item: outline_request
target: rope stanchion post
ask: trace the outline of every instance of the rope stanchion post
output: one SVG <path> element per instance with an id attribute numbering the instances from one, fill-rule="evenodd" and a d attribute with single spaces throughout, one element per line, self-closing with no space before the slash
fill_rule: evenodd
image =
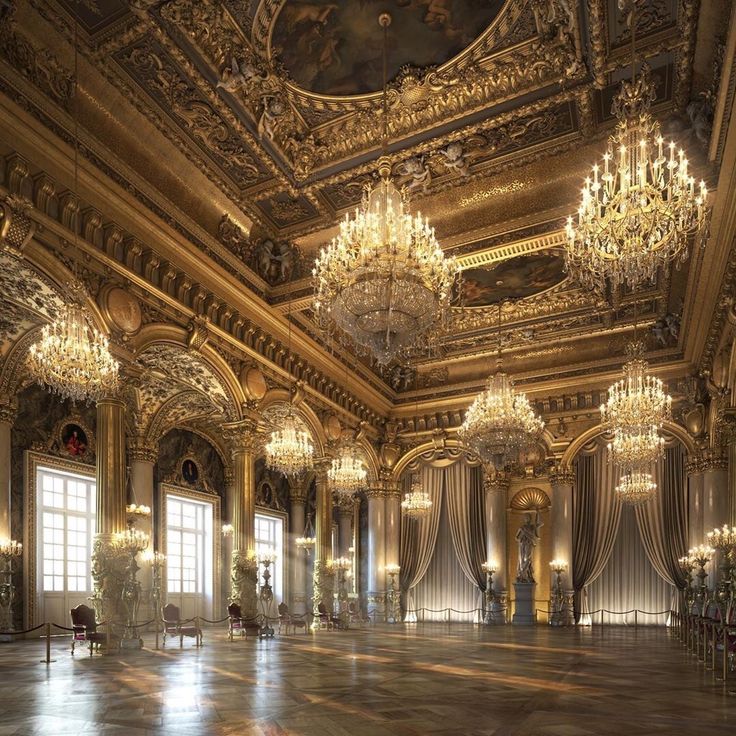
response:
<path id="1" fill-rule="evenodd" d="M 46 646 L 45 647 L 46 654 L 45 659 L 41 660 L 41 663 L 48 665 L 55 661 L 51 659 L 51 623 L 48 622 L 43 625 L 45 629 Z"/>

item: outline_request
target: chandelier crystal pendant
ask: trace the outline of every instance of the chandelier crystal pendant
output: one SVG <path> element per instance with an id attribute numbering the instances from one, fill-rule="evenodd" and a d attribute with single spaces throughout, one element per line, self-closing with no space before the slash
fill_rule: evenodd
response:
<path id="1" fill-rule="evenodd" d="M 414 473 L 409 493 L 405 494 L 404 498 L 401 503 L 402 513 L 411 518 L 420 518 L 426 516 L 431 510 L 433 503 L 427 492 L 423 490 L 418 475 Z"/>
<path id="2" fill-rule="evenodd" d="M 336 494 L 351 496 L 366 487 L 367 471 L 363 462 L 358 455 L 357 448 L 352 444 L 347 444 L 342 447 L 337 455 L 332 461 L 327 473 L 329 486 Z"/>
<path id="3" fill-rule="evenodd" d="M 616 487 L 615 492 L 620 501 L 626 504 L 635 506 L 643 504 L 651 500 L 656 496 L 657 490 L 657 485 L 653 480 L 651 474 L 637 471 L 625 474 L 621 479 L 620 483 Z"/>
<path id="4" fill-rule="evenodd" d="M 583 286 L 597 290 L 608 279 L 614 288 L 626 283 L 632 288 L 655 279 L 658 268 L 681 263 L 687 259 L 690 238 L 696 233 L 705 234 L 707 190 L 702 180 L 697 187 L 684 152 L 672 142 L 665 146 L 658 122 L 651 116 L 650 107 L 657 95 L 648 65 L 643 63 L 638 77 L 636 73 L 635 37 L 637 0 L 621 0 L 619 6 L 626 11 L 632 39 L 632 79 L 624 82 L 613 103 L 612 111 L 618 119 L 616 130 L 609 140 L 602 167 L 595 165 L 585 182 L 576 223 L 571 216 L 567 223 L 566 268 Z"/>
<path id="5" fill-rule="evenodd" d="M 383 149 L 378 168 L 380 179 L 376 186 L 365 192 L 361 205 L 341 222 L 339 233 L 317 257 L 313 271 L 315 282 L 314 308 L 317 320 L 324 330 L 342 339 L 347 338 L 358 352 L 371 355 L 380 366 L 427 349 L 446 321 L 458 268 L 455 260 L 444 256 L 433 229 L 421 215 L 408 213 L 407 202 L 391 180 L 391 162 L 386 154 L 387 139 L 386 30 L 392 18 L 384 12 L 378 20 L 384 30 Z"/>
<path id="6" fill-rule="evenodd" d="M 116 387 L 118 379 L 118 363 L 110 353 L 108 340 L 88 322 L 80 302 L 80 287 L 77 287 L 71 302 L 67 306 L 64 315 L 42 328 L 41 339 L 29 348 L 28 367 L 39 383 L 63 399 L 69 399 L 73 401 L 97 401 Z"/>

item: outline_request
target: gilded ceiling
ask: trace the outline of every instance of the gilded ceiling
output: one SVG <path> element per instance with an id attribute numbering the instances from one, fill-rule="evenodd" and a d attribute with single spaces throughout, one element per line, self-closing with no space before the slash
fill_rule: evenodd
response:
<path id="1" fill-rule="evenodd" d="M 0 58 L 17 69 L 57 109 L 68 110 L 70 53 L 61 53 L 61 36 L 71 42 L 77 17 L 82 55 L 80 123 L 88 145 L 81 153 L 179 233 L 215 275 L 224 269 L 318 343 L 331 348 L 312 321 L 310 272 L 317 250 L 334 235 L 336 222 L 359 202 L 364 186 L 375 178 L 381 131 L 381 32 L 376 19 L 383 10 L 391 12 L 388 105 L 389 152 L 393 176 L 435 228 L 443 248 L 459 259 L 465 278 L 450 324 L 437 352 L 413 366 L 378 372 L 370 379 L 398 404 L 411 402 L 417 391 L 426 396 L 477 389 L 500 341 L 507 367 L 527 383 L 568 380 L 618 365 L 635 319 L 648 340 L 651 360 L 663 364 L 681 360 L 683 305 L 694 269 L 664 274 L 639 294 L 585 292 L 565 277 L 560 256 L 564 219 L 576 210 L 582 179 L 601 152 L 612 124 L 611 99 L 629 65 L 629 36 L 615 0 L 501 0 L 460 2 L 456 0 L 84 0 L 32 0 L 17 5 L 13 20 L 4 19 Z M 658 89 L 654 110 L 665 132 L 687 148 L 697 172 L 713 184 L 718 165 L 707 157 L 726 24 L 712 21 L 730 7 L 725 1 L 706 11 L 694 0 L 648 0 L 636 26 L 640 57 L 649 60 Z M 29 48 L 44 48 L 48 32 L 60 59 L 24 68 Z M 172 356 L 141 356 L 150 372 Z M 60 117 L 60 135 L 68 135 L 69 119 Z M 210 394 L 220 412 L 227 397 Z"/>

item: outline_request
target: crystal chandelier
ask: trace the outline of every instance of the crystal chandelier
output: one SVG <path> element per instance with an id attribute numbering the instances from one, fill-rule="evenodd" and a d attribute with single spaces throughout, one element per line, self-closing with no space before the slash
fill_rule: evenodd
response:
<path id="1" fill-rule="evenodd" d="M 363 462 L 358 456 L 357 448 L 351 443 L 342 447 L 337 456 L 332 461 L 328 473 L 328 480 L 331 490 L 341 495 L 352 495 L 365 487 L 367 476 L 367 471 Z"/>
<path id="2" fill-rule="evenodd" d="M 615 493 L 621 502 L 634 506 L 643 504 L 656 497 L 657 485 L 653 480 L 651 474 L 637 471 L 628 473 L 622 477 L 620 483 L 616 486 Z"/>
<path id="3" fill-rule="evenodd" d="M 107 338 L 88 323 L 77 294 L 67 306 L 65 315 L 42 328 L 41 339 L 29 348 L 29 368 L 36 377 L 39 384 L 44 385 L 63 399 L 69 399 L 73 401 L 97 401 L 116 386 L 118 378 L 118 364 L 110 352 Z"/>
<path id="4" fill-rule="evenodd" d="M 314 448 L 309 434 L 301 425 L 290 404 L 287 412 L 272 433 L 270 440 L 265 447 L 265 458 L 267 467 L 286 476 L 300 477 L 311 468 L 313 464 Z"/>
<path id="5" fill-rule="evenodd" d="M 311 515 L 307 517 L 304 531 L 302 536 L 296 538 L 295 543 L 298 549 L 305 550 L 308 556 L 312 548 L 315 546 L 316 540 L 314 529 L 312 523 Z"/>
<path id="6" fill-rule="evenodd" d="M 664 440 L 659 434 L 655 425 L 650 427 L 622 428 L 614 428 L 613 439 L 608 445 L 609 460 L 619 466 L 623 471 L 627 472 L 645 467 L 662 458 L 664 454 Z"/>
<path id="7" fill-rule="evenodd" d="M 409 493 L 405 494 L 404 498 L 401 503 L 402 513 L 411 518 L 420 518 L 426 516 L 431 510 L 433 503 L 427 492 L 423 490 L 417 474 L 414 474 Z"/>
<path id="8" fill-rule="evenodd" d="M 690 236 L 697 232 L 705 232 L 707 190 L 702 180 L 697 190 L 683 150 L 677 150 L 674 142 L 665 148 L 659 125 L 649 112 L 656 95 L 648 65 L 644 64 L 637 78 L 635 66 L 636 5 L 641 0 L 620 0 L 619 7 L 626 10 L 632 41 L 632 80 L 624 81 L 613 103 L 612 111 L 619 120 L 616 129 L 609 141 L 602 168 L 594 166 L 590 177 L 586 178 L 576 224 L 570 216 L 566 228 L 567 239 L 566 260 L 567 268 L 583 286 L 596 289 L 608 278 L 614 288 L 626 282 L 631 288 L 654 279 L 658 268 L 680 263 L 687 259 Z"/>
<path id="9" fill-rule="evenodd" d="M 464 420 L 458 431 L 458 438 L 484 461 L 502 467 L 518 456 L 520 450 L 534 445 L 540 438 L 544 429 L 544 422 L 537 416 L 525 394 L 514 390 L 513 381 L 501 368 L 502 362 L 501 317 L 502 303 L 498 304 L 498 353 L 496 371 L 488 380 L 484 391 L 477 396 L 466 412 Z"/>
<path id="10" fill-rule="evenodd" d="M 664 440 L 658 434 L 665 422 L 671 419 L 671 397 L 665 393 L 663 381 L 647 374 L 648 363 L 642 358 L 644 347 L 640 341 L 634 340 L 627 348 L 628 359 L 623 368 L 624 377 L 608 388 L 608 401 L 600 407 L 602 424 L 613 431 L 614 437 L 609 446 L 609 458 L 628 471 L 639 469 L 661 458 L 664 452 Z"/>
<path id="11" fill-rule="evenodd" d="M 453 284 L 458 271 L 456 261 L 445 257 L 427 220 L 418 215 L 412 216 L 407 210 L 407 202 L 391 180 L 391 162 L 386 154 L 387 141 L 386 30 L 392 18 L 384 12 L 379 21 L 384 30 L 383 154 L 379 160 L 380 182 L 371 190 L 366 192 L 352 219 L 347 215 L 340 225 L 340 232 L 316 259 L 313 274 L 315 281 L 314 308 L 318 322 L 325 330 L 349 339 L 359 352 L 370 354 L 381 366 L 426 349 L 444 322 L 449 310 Z"/>

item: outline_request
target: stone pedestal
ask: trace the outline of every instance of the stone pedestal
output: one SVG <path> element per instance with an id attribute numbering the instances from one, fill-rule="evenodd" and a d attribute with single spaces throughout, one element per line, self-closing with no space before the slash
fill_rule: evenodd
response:
<path id="1" fill-rule="evenodd" d="M 514 582 L 515 596 L 515 601 L 514 614 L 512 620 L 512 624 L 517 625 L 532 625 L 536 623 L 535 597 L 536 583 Z"/>

